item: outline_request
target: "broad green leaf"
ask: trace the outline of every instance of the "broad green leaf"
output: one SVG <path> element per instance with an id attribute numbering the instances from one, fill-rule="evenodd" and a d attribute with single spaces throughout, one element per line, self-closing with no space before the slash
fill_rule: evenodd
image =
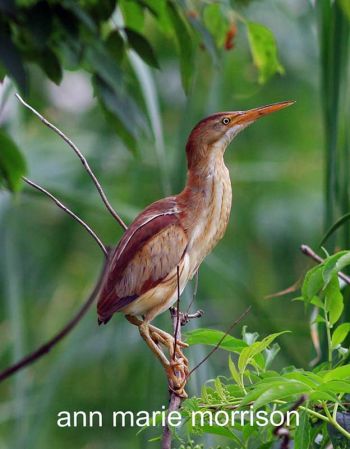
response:
<path id="1" fill-rule="evenodd" d="M 238 364 L 238 368 L 241 373 L 245 371 L 246 367 L 250 364 L 252 359 L 257 355 L 264 351 L 277 337 L 289 331 L 284 331 L 278 333 L 272 334 L 266 337 L 261 341 L 256 342 L 244 349 L 242 351 L 239 357 Z"/>
<path id="2" fill-rule="evenodd" d="M 284 74 L 284 69 L 278 60 L 276 40 L 272 32 L 266 27 L 260 24 L 251 22 L 246 22 L 250 47 L 254 63 L 258 69 L 259 73 L 258 80 L 260 84 L 265 84 L 275 73 Z"/>
<path id="3" fill-rule="evenodd" d="M 261 394 L 258 398 L 254 403 L 254 409 L 257 409 L 275 400 L 283 399 L 287 399 L 297 394 L 299 395 L 307 393 L 311 391 L 311 388 L 304 383 L 299 382 L 291 380 L 290 382 L 284 382 L 279 385 L 276 385 Z"/>
<path id="4" fill-rule="evenodd" d="M 4 131 L 0 129 L 0 183 L 6 186 L 10 191 L 15 192 L 20 190 L 21 186 L 21 178 L 26 172 L 26 163 L 19 149 L 15 143 Z"/>
<path id="5" fill-rule="evenodd" d="M 125 52 L 124 41 L 119 32 L 115 30 L 114 29 L 108 36 L 106 40 L 106 45 L 110 53 L 120 64 L 122 60 Z"/>
<path id="6" fill-rule="evenodd" d="M 346 266 L 350 264 L 350 251 L 341 251 L 327 258 L 323 265 L 324 266 L 323 271 L 323 277 L 326 285 L 331 281 L 332 277 L 340 271 Z"/>
<path id="7" fill-rule="evenodd" d="M 294 449 L 305 449 L 310 447 L 311 439 L 311 424 L 308 415 L 306 411 L 301 411 L 299 414 L 299 426 L 296 426 L 294 437 Z"/>
<path id="8" fill-rule="evenodd" d="M 309 371 L 294 371 L 296 372 L 292 372 L 284 374 L 283 377 L 287 379 L 293 379 L 298 381 L 304 383 L 312 388 L 315 388 L 323 382 L 323 381 L 322 377 Z"/>
<path id="9" fill-rule="evenodd" d="M 222 426 L 212 425 L 214 426 L 207 425 L 203 425 L 205 426 L 201 426 L 201 430 L 207 434 L 211 434 L 218 435 L 228 438 L 236 442 L 239 446 L 239 447 L 243 447 L 242 443 L 236 434 L 233 433 L 229 428 Z"/>
<path id="10" fill-rule="evenodd" d="M 167 4 L 168 12 L 170 19 L 172 23 L 179 49 L 180 63 L 180 67 L 182 83 L 185 93 L 188 94 L 189 92 L 193 74 L 193 57 L 192 36 L 187 25 L 187 24 L 179 12 L 176 5 L 172 0 L 168 0 Z"/>
<path id="11" fill-rule="evenodd" d="M 350 382 L 349 382 L 342 380 L 331 380 L 329 381 L 324 383 L 318 386 L 317 391 L 321 391 L 337 393 L 350 393 Z"/>
<path id="12" fill-rule="evenodd" d="M 299 393 L 311 392 L 312 388 L 306 384 L 306 383 L 291 379 L 287 379 L 280 377 L 272 378 L 258 384 L 254 385 L 252 389 L 243 399 L 241 403 L 241 406 L 254 402 L 254 409 L 256 404 L 257 402 L 259 407 L 274 400 L 279 399 Z M 264 404 L 258 401 L 263 397 Z"/>
<path id="13" fill-rule="evenodd" d="M 337 398 L 335 394 L 331 394 L 330 392 L 322 391 L 314 391 L 308 395 L 309 400 L 312 401 L 326 401 L 337 402 Z"/>
<path id="14" fill-rule="evenodd" d="M 305 301 L 310 302 L 319 292 L 322 288 L 324 284 L 323 275 L 322 276 L 323 267 L 320 265 L 313 268 L 307 272 L 304 278 L 302 289 L 302 295 Z"/>
<path id="15" fill-rule="evenodd" d="M 136 2 L 131 0 L 120 0 L 119 4 L 123 17 L 126 27 L 130 28 L 136 31 L 142 30 L 144 25 L 144 12 L 140 2 Z"/>
<path id="16" fill-rule="evenodd" d="M 149 65 L 156 68 L 159 68 L 159 65 L 152 47 L 148 41 L 144 36 L 137 32 L 129 28 L 125 28 L 125 32 L 127 36 L 128 42 L 132 49 Z"/>
<path id="17" fill-rule="evenodd" d="M 342 323 L 335 329 L 332 335 L 331 343 L 333 349 L 344 341 L 350 331 L 350 323 Z"/>
<path id="18" fill-rule="evenodd" d="M 323 377 L 324 381 L 337 380 L 342 380 L 348 378 L 350 378 L 350 364 L 342 366 L 341 366 L 331 370 L 318 373 Z"/>
<path id="19" fill-rule="evenodd" d="M 224 332 L 210 329 L 201 328 L 185 333 L 186 341 L 189 345 L 202 344 L 216 346 L 225 334 Z M 239 353 L 245 348 L 247 347 L 247 344 L 243 341 L 227 334 L 224 339 L 220 345 L 220 348 L 229 351 Z"/>
<path id="20" fill-rule="evenodd" d="M 340 290 L 338 277 L 335 273 L 325 289 L 325 308 L 329 315 L 329 320 L 331 324 L 336 323 L 339 319 L 342 313 L 344 307 L 343 296 Z"/>
<path id="21" fill-rule="evenodd" d="M 314 295 L 310 301 L 311 304 L 316 306 L 322 309 L 324 309 L 324 304 L 319 297 L 315 295 L 315 297 Z"/>

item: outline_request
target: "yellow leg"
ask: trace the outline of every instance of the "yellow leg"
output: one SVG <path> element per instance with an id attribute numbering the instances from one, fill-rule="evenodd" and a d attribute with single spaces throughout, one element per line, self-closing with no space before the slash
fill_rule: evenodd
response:
<path id="1" fill-rule="evenodd" d="M 181 341 L 176 341 L 176 351 L 174 356 L 174 337 L 168 333 L 152 325 L 146 320 L 143 321 L 134 316 L 126 315 L 127 320 L 138 327 L 140 334 L 146 343 L 162 364 L 167 374 L 170 388 L 177 394 L 182 397 L 188 397 L 184 389 L 189 371 L 188 366 L 188 360 L 184 355 L 181 348 L 189 346 Z M 170 362 L 167 358 L 164 353 L 158 345 L 159 343 L 163 344 L 168 349 L 170 356 Z"/>

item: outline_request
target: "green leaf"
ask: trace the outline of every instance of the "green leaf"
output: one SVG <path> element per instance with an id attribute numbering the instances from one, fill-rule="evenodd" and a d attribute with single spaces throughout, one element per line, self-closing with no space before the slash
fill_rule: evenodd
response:
<path id="1" fill-rule="evenodd" d="M 149 65 L 156 68 L 159 68 L 159 65 L 152 47 L 146 39 L 139 33 L 129 28 L 125 28 L 125 32 L 127 36 L 128 42 L 129 44 L 142 59 Z"/>
<path id="2" fill-rule="evenodd" d="M 334 331 L 332 335 L 331 344 L 333 349 L 343 342 L 349 333 L 350 331 L 350 323 L 343 323 L 338 326 Z"/>
<path id="3" fill-rule="evenodd" d="M 310 302 L 319 292 L 322 288 L 324 284 L 323 276 L 322 272 L 324 267 L 320 265 L 313 268 L 307 272 L 304 278 L 302 289 L 302 295 L 305 301 L 306 302 Z"/>
<path id="4" fill-rule="evenodd" d="M 106 40 L 106 47 L 108 48 L 109 52 L 120 64 L 122 60 L 125 52 L 125 50 L 124 41 L 119 32 L 114 30 L 108 36 Z"/>
<path id="5" fill-rule="evenodd" d="M 222 12 L 220 3 L 212 3 L 207 5 L 204 9 L 203 14 L 203 20 L 205 25 L 209 31 L 213 36 L 218 46 L 221 47 L 224 42 L 227 31 L 228 31 L 229 25 L 228 20 Z"/>
<path id="6" fill-rule="evenodd" d="M 249 43 L 254 63 L 258 69 L 259 73 L 259 77 L 258 80 L 260 84 L 265 84 L 275 73 L 284 74 L 284 69 L 278 60 L 277 51 L 277 47 L 274 35 L 270 30 L 261 24 L 250 22 L 246 22 Z"/>
<path id="7" fill-rule="evenodd" d="M 180 14 L 176 5 L 171 0 L 167 1 L 168 13 L 174 29 L 179 49 L 180 63 L 180 67 L 182 83 L 185 93 L 188 94 L 189 92 L 193 74 L 193 57 L 192 36 L 190 32 L 186 23 Z"/>
<path id="8" fill-rule="evenodd" d="M 350 364 L 342 366 L 335 368 L 335 369 L 323 372 L 321 372 L 318 374 L 323 376 L 324 381 L 337 380 L 342 380 L 350 377 Z"/>
<path id="9" fill-rule="evenodd" d="M 201 430 L 205 433 L 208 434 L 212 434 L 222 436 L 230 439 L 236 442 L 241 447 L 243 447 L 241 442 L 237 435 L 234 434 L 230 429 L 223 426 L 219 426 L 213 425 L 214 426 L 207 425 L 203 425 L 205 426 L 201 426 Z"/>
<path id="10" fill-rule="evenodd" d="M 237 384 L 237 385 L 242 386 L 241 378 L 237 369 L 235 365 L 230 356 L 229 357 L 228 362 L 231 375 L 233 379 Z"/>
<path id="11" fill-rule="evenodd" d="M 124 93 L 122 89 L 113 89 L 99 77 L 95 76 L 93 80 L 96 95 L 108 114 L 113 114 L 113 121 L 116 126 L 118 123 L 118 129 L 120 136 L 125 142 L 131 150 L 135 150 L 135 146 L 141 131 L 145 128 L 145 123 L 143 115 L 138 106 L 134 101 L 133 98 Z"/>
<path id="12" fill-rule="evenodd" d="M 28 86 L 27 83 L 27 74 L 20 53 L 14 44 L 12 39 L 11 34 L 9 27 L 0 20 L 0 62 L 5 69 L 7 74 L 16 82 L 22 93 L 26 94 Z"/>
<path id="13" fill-rule="evenodd" d="M 308 393 L 312 389 L 304 383 L 292 380 L 288 382 L 283 382 L 278 385 L 274 385 L 273 387 L 262 393 L 254 403 L 254 409 L 257 409 L 275 400 L 283 399 L 287 399 L 297 394 L 297 395 Z"/>
<path id="14" fill-rule="evenodd" d="M 339 319 L 342 313 L 344 307 L 343 296 L 340 290 L 338 276 L 335 274 L 332 279 L 328 284 L 325 290 L 325 308 L 329 315 L 329 320 L 331 324 L 336 323 Z"/>
<path id="15" fill-rule="evenodd" d="M 101 45 L 101 42 L 97 42 L 89 45 L 85 54 L 85 58 L 90 66 L 90 72 L 97 74 L 99 78 L 103 80 L 107 84 L 111 87 L 115 89 L 119 89 L 122 81 L 122 73 L 116 61 L 103 45 Z"/>
<path id="16" fill-rule="evenodd" d="M 197 344 L 203 344 L 212 346 L 216 346 L 225 334 L 224 332 L 211 329 L 200 328 L 190 331 L 185 334 L 186 342 L 191 346 Z M 239 353 L 245 348 L 247 347 L 247 344 L 243 341 L 227 334 L 226 336 L 220 345 L 220 348 L 229 351 Z"/>
<path id="17" fill-rule="evenodd" d="M 50 80 L 56 84 L 60 84 L 63 74 L 61 64 L 56 54 L 50 49 L 45 49 L 41 55 L 40 60 L 40 65 Z"/>
<path id="18" fill-rule="evenodd" d="M 316 374 L 309 371 L 295 371 L 293 372 L 287 373 L 283 375 L 284 378 L 289 379 L 293 379 L 298 381 L 304 383 L 312 388 L 315 388 L 323 382 L 323 381 L 322 377 Z"/>
<path id="19" fill-rule="evenodd" d="M 306 383 L 291 379 L 286 379 L 282 377 L 273 377 L 264 380 L 257 384 L 256 383 L 243 399 L 241 403 L 241 406 L 257 401 L 261 396 L 267 392 L 271 392 L 267 395 L 271 398 L 271 395 L 276 395 L 275 399 L 281 399 L 280 395 L 282 395 L 287 391 L 288 396 L 295 388 L 299 393 L 299 391 L 306 392 L 312 391 L 312 388 L 306 384 Z M 285 384 L 288 387 L 284 387 Z M 268 402 L 271 400 L 269 398 Z"/>
<path id="20" fill-rule="evenodd" d="M 301 411 L 299 414 L 299 426 L 296 426 L 294 437 L 294 449 L 303 449 L 311 447 L 311 424 L 308 415 L 306 411 Z"/>
<path id="21" fill-rule="evenodd" d="M 327 258 L 323 265 L 323 277 L 326 285 L 329 283 L 333 276 L 343 269 L 346 266 L 350 264 L 350 251 L 339 251 L 339 252 Z"/>
<path id="22" fill-rule="evenodd" d="M 144 23 L 144 12 L 142 7 L 140 3 L 130 0 L 123 0 L 119 2 L 122 13 L 126 27 L 130 28 L 136 31 L 143 29 Z"/>
<path id="23" fill-rule="evenodd" d="M 336 393 L 350 393 L 350 382 L 349 382 L 342 380 L 331 380 L 329 381 L 324 383 L 320 385 L 317 389 L 317 391 L 322 391 Z"/>
<path id="24" fill-rule="evenodd" d="M 26 171 L 26 163 L 19 149 L 12 139 L 2 130 L 0 128 L 0 183 L 4 184 L 10 191 L 15 192 L 20 190 L 21 186 L 21 177 L 25 175 Z"/>
<path id="25" fill-rule="evenodd" d="M 256 342 L 244 349 L 242 351 L 239 357 L 238 364 L 238 368 L 241 373 L 244 372 L 248 364 L 250 364 L 254 357 L 259 354 L 263 351 L 279 336 L 289 331 L 283 331 L 278 333 L 272 334 L 266 337 L 261 341 Z"/>

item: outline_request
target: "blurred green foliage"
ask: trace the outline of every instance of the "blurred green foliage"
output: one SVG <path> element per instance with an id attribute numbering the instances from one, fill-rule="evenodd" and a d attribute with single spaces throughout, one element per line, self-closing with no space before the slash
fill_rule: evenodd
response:
<path id="1" fill-rule="evenodd" d="M 205 310 L 204 318 L 189 325 L 225 330 L 249 303 L 254 307 L 244 323 L 263 335 L 290 329 L 293 334 L 279 337 L 281 349 L 273 369 L 294 365 L 306 368 L 315 353 L 309 337 L 309 316 L 300 302 L 291 302 L 289 297 L 263 299 L 267 295 L 285 288 L 299 279 L 308 262 L 298 248 L 303 241 L 316 246 L 322 236 L 324 204 L 322 186 L 323 152 L 323 130 L 319 78 L 318 44 L 314 26 L 319 17 L 311 5 L 301 0 L 265 0 L 261 2 L 214 2 L 119 1 L 113 20 L 107 20 L 104 7 L 96 11 L 96 2 L 39 2 L 54 10 L 64 10 L 64 20 L 55 20 L 49 38 L 35 41 L 35 34 L 48 29 L 31 31 L 27 16 L 39 1 L 0 2 L 1 19 L 0 70 L 28 90 L 28 101 L 73 138 L 89 160 L 115 207 L 128 224 L 149 202 L 182 189 L 186 174 L 184 147 L 188 133 L 199 118 L 219 110 L 240 110 L 281 100 L 296 99 L 296 106 L 258 123 L 241 134 L 228 150 L 225 159 L 232 175 L 234 199 L 230 224 L 224 239 L 201 267 L 196 306 Z M 93 310 L 74 333 L 41 361 L 0 385 L 0 448 L 80 448 L 93 449 L 158 447 L 148 439 L 159 435 L 151 430 L 137 435 L 135 429 L 114 429 L 107 422 L 104 428 L 59 429 L 55 423 L 60 410 L 101 410 L 106 417 L 114 410 L 158 410 L 167 403 L 166 383 L 162 371 L 140 339 L 137 330 L 117 316 L 106 326 L 98 328 Z M 89 293 L 103 260 L 94 242 L 74 223 L 45 198 L 25 187 L 20 197 L 0 191 L 0 355 L 3 368 L 47 339 L 68 320 Z M 1 85 L 0 126 L 24 153 L 30 177 L 54 193 L 97 230 L 107 244 L 115 245 L 122 232 L 105 211 L 85 171 L 61 140 L 15 102 L 13 86 L 7 80 Z M 253 65 L 245 21 L 262 24 L 271 30 L 278 45 L 280 63 L 285 69 L 284 77 L 274 76 L 265 84 L 258 84 L 259 73 Z M 203 382 L 219 373 L 229 374 L 226 357 L 217 352 L 192 378 L 188 392 L 198 396 Z M 148 42 L 133 48 L 124 33 L 124 27 L 138 33 Z M 161 70 L 151 68 L 140 55 L 145 47 L 155 56 Z M 198 344 L 188 351 L 192 366 L 207 353 Z M 202 437 L 204 448 L 226 445 L 226 439 Z M 10 50 L 16 77 L 2 60 Z M 167 314 L 156 319 L 159 326 L 171 328 Z M 190 302 L 192 289 L 189 285 L 183 297 L 184 306 Z M 17 23 L 6 5 L 21 10 Z M 66 30 L 55 27 L 70 20 L 74 25 Z M 55 53 L 42 60 L 39 56 L 45 49 Z M 48 75 L 56 82 L 62 70 L 60 87 L 47 80 Z M 37 53 L 25 50 L 29 46 L 38 47 Z"/>

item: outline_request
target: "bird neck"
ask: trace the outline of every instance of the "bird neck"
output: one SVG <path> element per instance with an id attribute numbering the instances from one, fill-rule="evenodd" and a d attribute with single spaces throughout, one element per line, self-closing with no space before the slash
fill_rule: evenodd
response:
<path id="1" fill-rule="evenodd" d="M 193 255 L 194 265 L 199 265 L 204 258 L 221 238 L 225 231 L 229 218 L 231 208 L 232 194 L 229 172 L 224 162 L 222 151 L 212 151 L 209 158 L 196 165 L 191 167 L 188 171 L 187 183 L 183 191 L 178 197 L 178 203 L 180 207 L 182 223 L 189 237 L 189 249 Z"/>

